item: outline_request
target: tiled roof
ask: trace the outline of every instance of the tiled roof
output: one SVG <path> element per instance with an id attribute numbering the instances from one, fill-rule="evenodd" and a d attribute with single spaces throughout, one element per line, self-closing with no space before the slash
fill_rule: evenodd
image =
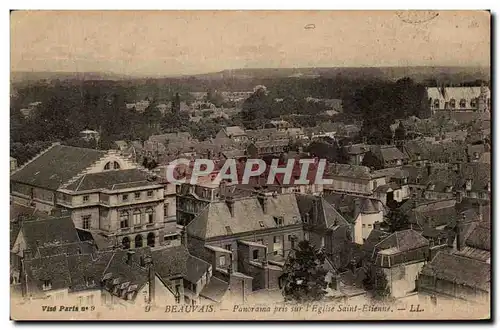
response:
<path id="1" fill-rule="evenodd" d="M 243 129 L 239 126 L 232 126 L 230 127 L 226 127 L 225 130 L 226 134 L 230 137 L 237 136 L 245 136 L 246 134 L 245 130 Z"/>
<path id="2" fill-rule="evenodd" d="M 231 215 L 228 205 L 223 201 L 210 203 L 187 227 L 188 233 L 193 236 L 204 239 L 241 233 L 262 230 L 268 228 L 275 228 L 277 225 L 273 217 L 283 217 L 283 225 L 286 226 L 300 223 L 300 214 L 294 194 L 277 194 L 274 196 L 267 196 L 267 214 L 264 214 L 263 209 L 257 197 L 255 196 L 233 200 L 234 216 Z"/>
<path id="3" fill-rule="evenodd" d="M 215 302 L 220 302 L 227 291 L 230 285 L 226 282 L 217 278 L 218 277 L 212 277 L 210 281 L 203 289 L 200 293 L 200 296 L 207 298 Z"/>
<path id="4" fill-rule="evenodd" d="M 371 179 L 370 169 L 368 167 L 364 166 L 353 165 L 345 164 L 333 163 L 335 164 L 328 164 L 328 166 L 325 174 L 332 177 L 344 177 L 364 179 Z"/>
<path id="5" fill-rule="evenodd" d="M 348 226 L 349 224 L 345 218 L 329 203 L 322 197 L 317 196 L 297 194 L 296 197 L 301 216 L 303 218 L 308 214 L 310 219 L 315 218 L 314 214 L 316 211 L 318 216 L 317 218 L 318 222 L 316 225 L 323 228 L 328 229 L 335 229 L 341 226 Z"/>
<path id="6" fill-rule="evenodd" d="M 397 160 L 401 160 L 409 158 L 404 154 L 395 146 L 372 146 L 370 150 L 376 157 L 385 162 Z"/>
<path id="7" fill-rule="evenodd" d="M 95 252 L 94 245 L 90 242 L 76 242 L 72 243 L 68 243 L 55 246 L 40 247 L 38 250 L 40 257 L 44 257 L 62 254 L 71 255 L 86 254 L 90 254 Z"/>
<path id="8" fill-rule="evenodd" d="M 474 228 L 467 238 L 465 242 L 467 246 L 487 251 L 491 251 L 491 229 L 483 225 L 480 224 Z"/>
<path id="9" fill-rule="evenodd" d="M 428 240 L 424 238 L 421 234 L 411 229 L 406 229 L 408 230 L 399 231 L 392 234 L 377 244 L 376 247 L 377 249 L 382 250 L 393 248 L 397 248 L 398 252 L 404 252 L 427 246 L 429 245 Z"/>
<path id="10" fill-rule="evenodd" d="M 92 149 L 81 148 L 59 145 L 54 145 L 42 154 L 35 158 L 17 171 L 11 175 L 11 180 L 22 183 L 53 190 L 57 190 L 60 186 L 104 156 L 105 152 Z"/>
<path id="11" fill-rule="evenodd" d="M 26 245 L 26 248 L 35 252 L 38 248 L 54 246 L 69 243 L 75 243 L 80 242 L 74 224 L 70 216 L 66 217 L 52 217 L 47 219 L 43 219 L 28 221 L 24 221 L 21 228 Z"/>
<path id="12" fill-rule="evenodd" d="M 181 245 L 182 246 L 171 247 L 159 250 L 152 251 L 152 254 L 155 265 L 155 272 L 164 280 L 176 277 L 182 277 L 184 278 L 192 283 L 196 283 L 208 270 L 210 264 L 200 259 L 189 254 L 189 253 L 185 246 Z"/>
<path id="13" fill-rule="evenodd" d="M 453 253 L 457 255 L 466 257 L 489 263 L 491 259 L 491 252 L 486 250 L 476 248 L 467 246 L 458 251 L 454 251 Z"/>
<path id="14" fill-rule="evenodd" d="M 154 182 L 148 181 L 148 175 L 144 170 L 138 169 L 129 169 L 127 170 L 116 170 L 87 174 L 83 175 L 74 182 L 66 187 L 66 189 L 74 191 L 83 191 L 101 189 L 110 189 L 108 190 L 122 189 L 136 187 L 143 187 L 157 184 Z"/>
<path id="15" fill-rule="evenodd" d="M 443 252 L 439 252 L 432 260 L 432 261 L 424 266 L 421 273 L 428 276 L 434 276 L 439 279 L 462 285 L 466 285 L 470 287 L 488 291 L 490 290 L 491 274 L 491 265 L 485 262 L 454 254 L 450 254 Z"/>
<path id="16" fill-rule="evenodd" d="M 71 286 L 71 280 L 68 263 L 66 255 L 57 255 L 44 258 L 40 258 L 29 260 L 25 260 L 24 264 L 27 278 L 28 294 L 35 294 L 42 292 L 44 282 L 49 281 L 51 286 L 51 290 L 56 290 L 68 288 Z"/>
<path id="17" fill-rule="evenodd" d="M 191 134 L 188 132 L 176 132 L 172 133 L 168 133 L 159 135 L 153 135 L 149 137 L 149 141 L 162 143 L 164 144 L 168 144 L 171 142 L 181 142 L 192 139 L 191 138 Z"/>

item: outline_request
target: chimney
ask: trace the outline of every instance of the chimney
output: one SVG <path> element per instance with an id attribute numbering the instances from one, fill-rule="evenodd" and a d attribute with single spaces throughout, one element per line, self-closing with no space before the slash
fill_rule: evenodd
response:
<path id="1" fill-rule="evenodd" d="M 127 252 L 127 259 L 126 263 L 129 265 L 131 265 L 133 256 L 134 256 L 135 252 L 136 251 L 130 250 L 128 251 Z"/>
<path id="2" fill-rule="evenodd" d="M 358 198 L 357 197 L 354 201 L 354 215 L 357 216 L 360 212 L 361 214 L 361 200 Z"/>
<path id="3" fill-rule="evenodd" d="M 265 192 L 260 192 L 257 197 L 260 203 L 263 210 L 263 213 L 266 214 L 268 213 L 268 197 Z"/>
<path id="4" fill-rule="evenodd" d="M 145 264 L 148 269 L 149 287 L 149 304 L 153 303 L 155 299 L 155 272 L 154 267 L 153 260 L 151 256 L 146 256 L 145 260 Z"/>
<path id="5" fill-rule="evenodd" d="M 181 244 L 185 246 L 187 248 L 188 237 L 187 230 L 186 226 L 184 226 L 181 232 Z"/>
<path id="6" fill-rule="evenodd" d="M 225 200 L 226 201 L 226 205 L 228 206 L 231 217 L 234 217 L 234 204 L 235 202 L 232 196 L 227 196 Z"/>
<path id="7" fill-rule="evenodd" d="M 462 240 L 463 238 L 461 234 L 461 224 L 466 221 L 465 217 L 465 213 L 463 213 L 461 219 L 457 219 L 457 222 L 455 226 L 456 244 L 456 249 L 459 251 L 461 251 L 463 247 L 463 243 Z"/>

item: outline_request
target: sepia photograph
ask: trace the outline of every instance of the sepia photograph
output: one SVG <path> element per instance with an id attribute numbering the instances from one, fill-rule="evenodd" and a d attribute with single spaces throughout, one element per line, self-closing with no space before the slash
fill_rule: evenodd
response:
<path id="1" fill-rule="evenodd" d="M 10 318 L 14 321 L 56 320 L 225 321 L 261 320 L 274 321 L 491 320 L 492 159 L 491 12 L 487 10 L 307 10 L 120 10 L 14 10 L 10 12 L 10 222 Z"/>

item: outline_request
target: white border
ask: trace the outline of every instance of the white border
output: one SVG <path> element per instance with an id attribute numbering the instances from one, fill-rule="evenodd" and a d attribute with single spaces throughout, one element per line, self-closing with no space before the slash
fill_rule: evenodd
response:
<path id="1" fill-rule="evenodd" d="M 9 125 L 8 121 L 9 101 L 9 76 L 10 72 L 9 55 L 9 9 L 131 9 L 240 9 L 304 9 L 403 9 L 444 9 L 491 9 L 493 13 L 498 12 L 499 1 L 485 1 L 481 0 L 469 1 L 454 1 L 446 4 L 428 0 L 412 1 L 357 1 L 353 0 L 343 2 L 310 0 L 301 2 L 284 1 L 278 4 L 267 0 L 257 0 L 241 2 L 231 1 L 202 1 L 185 0 L 180 2 L 152 1 L 142 0 L 142 1 L 106 3 L 102 1 L 90 0 L 77 2 L 45 0 L 45 1 L 3 1 L 0 20 L 2 47 L 2 75 L 1 86 L 3 107 L 0 113 L 1 132 L 3 141 L 0 145 L 1 150 L 0 175 L 2 181 L 0 198 L 2 214 L 8 214 L 9 177 L 7 176 L 9 172 L 7 159 L 9 152 Z M 3 222 L 2 239 L 3 244 L 1 256 L 1 263 L 4 269 L 0 294 L 2 298 L 1 319 L 9 329 L 15 326 L 9 321 L 10 315 L 9 309 L 8 264 L 9 259 L 8 248 L 9 235 L 7 225 L 9 220 L 4 216 Z M 234 326 L 249 326 L 253 328 L 268 328 L 298 326 L 310 326 L 305 324 L 247 324 L 235 324 Z M 449 325 L 441 324 L 420 324 L 416 326 L 424 326 L 429 329 L 439 329 L 456 326 L 456 324 Z M 93 326 L 99 328 L 117 328 L 123 325 L 102 324 Z M 179 328 L 180 324 L 157 324 L 158 327 Z M 37 328 L 52 329 L 55 324 L 38 324 Z M 498 268 L 499 260 L 495 257 L 495 274 L 500 274 Z M 369 324 L 368 327 L 387 327 L 387 324 Z M 500 225 L 496 224 L 495 237 L 500 237 L 499 232 Z M 494 91 L 495 95 L 499 95 L 498 82 L 496 82 Z M 219 323 L 210 325 L 202 325 L 212 328 L 220 327 Z M 131 324 L 134 328 L 143 328 L 145 325 Z M 391 326 L 405 327 L 410 325 L 395 324 Z M 365 325 L 356 325 L 352 327 L 362 329 Z M 495 181 L 494 187 L 500 187 L 498 180 Z M 495 313 L 498 318 L 498 305 L 495 303 L 496 309 Z M 496 131 L 494 145 L 498 145 Z M 494 220 L 498 219 L 496 207 Z M 497 123 L 498 116 L 495 117 L 494 127 Z M 193 324 L 188 327 L 196 327 L 201 325 Z M 495 197 L 498 197 L 498 192 L 495 188 Z M 499 44 L 495 41 L 495 51 Z M 491 74 L 496 77 L 497 70 Z M 92 323 L 87 323 L 83 326 L 90 326 Z M 35 325 L 23 325 L 30 328 Z M 66 328 L 69 324 L 60 324 Z M 463 324 L 467 326 L 476 326 L 471 324 Z M 335 327 L 345 324 L 334 324 Z M 331 324 L 322 324 L 327 327 Z M 495 100 L 493 105 L 498 105 Z M 495 25 L 495 37 L 497 34 Z"/>

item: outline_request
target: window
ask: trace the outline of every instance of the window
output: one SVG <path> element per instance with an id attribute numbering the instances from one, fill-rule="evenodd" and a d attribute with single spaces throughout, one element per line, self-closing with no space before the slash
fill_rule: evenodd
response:
<path id="1" fill-rule="evenodd" d="M 89 195 L 84 195 L 83 198 L 83 203 L 88 203 L 89 201 Z"/>
<path id="2" fill-rule="evenodd" d="M 139 248 L 143 246 L 143 240 L 142 235 L 137 235 L 135 238 L 135 248 Z"/>
<path id="3" fill-rule="evenodd" d="M 261 228 L 264 228 L 265 226 L 263 221 L 259 221 L 259 224 Z"/>
<path id="4" fill-rule="evenodd" d="M 258 239 L 257 242 L 259 244 L 264 245 L 264 240 L 262 239 Z"/>
<path id="5" fill-rule="evenodd" d="M 134 211 L 133 218 L 133 222 L 134 226 L 137 226 L 141 224 L 141 212 L 139 210 L 135 210 L 137 211 Z"/>
<path id="6" fill-rule="evenodd" d="M 451 99 L 449 103 L 450 107 L 450 108 L 454 108 L 456 107 L 456 103 L 455 99 Z"/>
<path id="7" fill-rule="evenodd" d="M 109 161 L 108 163 L 105 164 L 104 169 L 105 170 L 110 170 L 111 165 Z"/>
<path id="8" fill-rule="evenodd" d="M 321 247 L 324 247 L 325 245 L 325 238 L 323 237 L 321 237 Z"/>
<path id="9" fill-rule="evenodd" d="M 154 233 L 149 233 L 147 236 L 147 246 L 152 247 L 156 246 L 155 245 L 155 237 Z"/>
<path id="10" fill-rule="evenodd" d="M 366 228 L 366 224 L 362 224 L 362 228 Z"/>
<path id="11" fill-rule="evenodd" d="M 154 213 L 153 209 L 149 208 L 146 211 L 147 223 L 150 224 L 154 223 Z"/>
<path id="12" fill-rule="evenodd" d="M 113 169 L 120 169 L 120 164 L 118 162 L 114 161 L 113 165 Z"/>
<path id="13" fill-rule="evenodd" d="M 122 194 L 122 201 L 125 201 L 123 202 L 128 201 L 128 194 L 124 194 L 123 196 Z"/>
<path id="14" fill-rule="evenodd" d="M 372 228 L 373 225 L 372 224 L 368 224 L 368 228 Z"/>
<path id="15" fill-rule="evenodd" d="M 226 232 L 228 235 L 232 235 L 233 233 L 230 226 L 225 226 Z"/>
<path id="16" fill-rule="evenodd" d="M 42 286 L 42 290 L 47 291 L 45 290 L 50 290 L 52 286 L 51 280 L 44 280 Z"/>
<path id="17" fill-rule="evenodd" d="M 219 266 L 225 266 L 226 260 L 225 256 L 220 256 L 219 259 Z"/>
<path id="18" fill-rule="evenodd" d="M 304 240 L 307 240 L 308 242 L 309 238 L 309 234 L 310 233 L 306 232 L 304 234 Z"/>
<path id="19" fill-rule="evenodd" d="M 466 100 L 465 99 L 461 99 L 460 102 L 460 108 L 465 108 L 466 106 Z"/>
<path id="20" fill-rule="evenodd" d="M 126 211 L 122 211 L 120 215 L 120 228 L 128 228 L 129 226 L 128 222 L 129 220 L 129 213 Z"/>
<path id="21" fill-rule="evenodd" d="M 226 244 L 225 246 L 224 244 L 224 249 L 230 251 L 232 251 L 232 245 L 230 244 Z"/>
<path id="22" fill-rule="evenodd" d="M 304 217 L 303 221 L 305 222 L 303 223 L 309 223 L 309 214 L 305 214 Z"/>
<path id="23" fill-rule="evenodd" d="M 148 198 L 153 197 L 153 191 L 147 191 L 147 196 Z"/>
<path id="24" fill-rule="evenodd" d="M 135 192 L 134 195 L 135 200 L 136 199 L 140 199 L 141 195 L 140 197 L 141 193 L 139 192 Z"/>
<path id="25" fill-rule="evenodd" d="M 128 237 L 124 237 L 122 240 L 122 244 L 123 248 L 127 250 L 130 249 L 130 239 Z"/>
<path id="26" fill-rule="evenodd" d="M 478 99 L 474 98 L 470 101 L 470 104 L 472 108 L 476 108 L 477 106 L 477 100 Z"/>
<path id="27" fill-rule="evenodd" d="M 259 251 L 256 249 L 252 251 L 253 256 L 253 260 L 257 260 L 259 257 Z"/>
<path id="28" fill-rule="evenodd" d="M 439 108 L 440 106 L 440 102 L 437 98 L 435 101 L 434 99 L 434 106 L 435 108 Z"/>
<path id="29" fill-rule="evenodd" d="M 90 229 L 91 223 L 91 216 L 89 215 L 84 215 L 86 216 L 82 216 L 82 228 L 85 229 Z"/>
<path id="30" fill-rule="evenodd" d="M 283 218 L 284 217 L 279 216 L 281 217 L 274 217 L 274 220 L 277 226 L 282 226 L 284 221 Z"/>
<path id="31" fill-rule="evenodd" d="M 276 243 L 274 244 L 280 243 L 280 238 L 278 236 L 274 236 L 273 239 L 273 243 Z"/>

